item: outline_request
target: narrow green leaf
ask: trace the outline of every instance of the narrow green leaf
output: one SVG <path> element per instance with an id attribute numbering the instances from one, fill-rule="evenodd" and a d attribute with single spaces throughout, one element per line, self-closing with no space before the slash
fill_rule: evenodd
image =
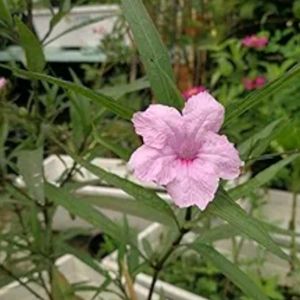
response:
<path id="1" fill-rule="evenodd" d="M 30 72 L 15 68 L 12 68 L 5 65 L 1 65 L 1 67 L 7 68 L 13 71 L 15 75 L 23 78 L 34 79 L 48 82 L 59 86 L 65 89 L 67 89 L 79 95 L 84 96 L 94 102 L 106 108 L 117 115 L 130 121 L 134 112 L 133 110 L 117 102 L 112 98 L 108 96 L 95 92 L 83 86 L 70 82 L 46 75 L 34 72 Z"/>
<path id="2" fill-rule="evenodd" d="M 286 73 L 275 80 L 269 83 L 264 87 L 249 94 L 244 100 L 232 103 L 227 109 L 225 124 L 227 126 L 235 119 L 267 98 L 268 98 L 275 94 L 279 91 L 284 87 L 286 88 L 290 83 L 298 77 L 300 77 L 300 64 L 297 64 L 296 66 Z"/>
<path id="3" fill-rule="evenodd" d="M 108 139 L 103 137 L 99 134 L 98 135 L 95 129 L 93 133 L 93 134 L 95 141 L 107 149 L 111 151 L 115 154 L 120 158 L 126 161 L 128 161 L 129 157 L 130 157 L 130 153 L 127 149 L 123 148 L 119 145 L 117 145 L 113 143 Z"/>
<path id="4" fill-rule="evenodd" d="M 155 209 L 165 216 L 169 223 L 173 223 L 175 226 L 174 222 L 176 219 L 174 213 L 168 204 L 162 199 L 153 191 L 132 182 L 126 179 L 106 171 L 100 167 L 96 166 L 77 156 L 72 153 L 68 153 L 77 163 L 84 167 L 92 173 L 97 176 L 101 179 L 112 185 L 121 189 L 133 197 L 137 200 L 142 202 L 150 208 Z"/>
<path id="5" fill-rule="evenodd" d="M 5 174 L 6 174 L 6 163 L 5 148 L 6 140 L 8 136 L 9 130 L 9 122 L 8 117 L 1 113 L 0 116 L 0 173 Z"/>
<path id="6" fill-rule="evenodd" d="M 249 180 L 243 184 L 240 185 L 228 191 L 230 197 L 234 200 L 237 200 L 242 197 L 246 196 L 250 193 L 255 190 L 272 180 L 280 170 L 300 156 L 300 154 L 295 154 L 283 159 L 276 163 L 265 169 Z"/>
<path id="7" fill-rule="evenodd" d="M 154 25 L 141 0 L 121 0 L 123 11 L 133 33 L 134 37 L 136 43 L 148 76 L 152 89 L 157 100 L 160 103 L 172 106 L 181 107 L 183 104 L 183 100 L 180 101 L 165 76 L 161 72 L 161 68 L 165 72 L 172 82 L 174 82 L 174 77 L 167 49 L 165 48 L 161 39 Z M 156 68 L 159 64 L 160 69 Z"/>
<path id="8" fill-rule="evenodd" d="M 196 231 L 199 235 L 199 238 L 197 238 L 197 241 L 202 242 L 209 243 L 220 240 L 232 238 L 233 237 L 240 234 L 239 228 L 235 228 L 229 224 L 223 224 L 212 228 L 211 227 L 208 231 L 206 228 L 200 229 L 195 229 L 195 233 Z"/>
<path id="9" fill-rule="evenodd" d="M 44 69 L 46 63 L 44 54 L 43 49 L 40 43 L 37 38 L 34 34 L 20 19 L 16 18 L 15 19 L 15 20 L 19 35 L 21 45 L 25 53 L 27 68 L 32 71 L 35 72 L 42 72 Z"/>
<path id="10" fill-rule="evenodd" d="M 68 281 L 64 275 L 59 271 L 57 267 L 53 266 L 52 268 L 51 293 L 53 300 L 63 300 L 61 299 L 68 300 L 81 300 L 83 299 L 75 295 L 74 291 L 71 284 Z"/>
<path id="11" fill-rule="evenodd" d="M 99 92 L 106 95 L 114 98 L 117 99 L 129 93 L 130 93 L 142 90 L 150 87 L 149 81 L 144 77 L 136 80 L 130 83 L 125 84 L 121 84 L 117 86 L 111 87 L 112 86 L 102 88 Z"/>
<path id="12" fill-rule="evenodd" d="M 264 152 L 270 143 L 279 133 L 282 129 L 285 124 L 282 119 L 280 119 L 272 122 L 265 127 L 263 129 L 256 133 L 239 145 L 238 149 L 240 154 L 240 156 L 243 160 L 246 159 L 256 158 Z"/>
<path id="13" fill-rule="evenodd" d="M 0 0 L 0 21 L 2 21 L 9 26 L 12 26 L 13 24 L 13 20 L 11 16 L 7 2 L 7 0 Z"/>
<path id="14" fill-rule="evenodd" d="M 30 196 L 34 199 L 41 204 L 43 204 L 45 199 L 44 192 L 43 166 L 43 147 L 40 147 L 33 150 L 21 150 L 18 155 L 18 165 L 20 173 L 24 180 L 29 191 Z"/>
<path id="15" fill-rule="evenodd" d="M 263 246 L 269 251 L 283 259 L 289 260 L 289 258 L 273 240 L 263 226 L 261 226 L 260 222 L 248 215 L 246 213 L 238 204 L 234 202 L 221 187 L 216 198 L 210 205 L 207 212 L 211 214 L 219 217 L 227 222 L 234 227 L 239 229 L 241 233 L 243 233 Z"/>
<path id="16" fill-rule="evenodd" d="M 118 241 L 119 235 L 119 230 L 117 225 L 103 214 L 97 210 L 91 205 L 80 199 L 70 194 L 63 189 L 55 187 L 49 184 L 45 184 L 45 189 L 47 197 L 56 204 L 62 206 L 67 209 L 70 213 L 75 215 L 83 219 L 89 223 L 97 227 L 102 231 L 110 236 Z"/>
<path id="17" fill-rule="evenodd" d="M 84 97 L 77 95 L 73 92 L 69 92 L 70 106 L 70 115 L 72 131 L 72 136 L 74 144 L 79 148 L 80 148 L 86 137 L 89 133 L 91 129 L 91 124 L 90 120 L 91 116 L 91 111 L 90 102 Z"/>
<path id="18" fill-rule="evenodd" d="M 245 294 L 253 299 L 260 300 L 268 300 L 268 298 L 263 292 L 260 286 L 259 286 L 245 273 L 221 254 L 212 247 L 201 243 L 196 242 L 192 246 L 193 249 L 202 255 L 205 259 L 209 260 L 213 264 L 229 279 L 242 290 Z"/>
<path id="19" fill-rule="evenodd" d="M 150 221 L 164 224 L 170 226 L 174 225 L 173 221 L 170 222 L 170 218 L 165 218 L 165 213 L 161 213 L 159 210 L 149 207 L 149 205 L 145 205 L 142 201 L 138 201 L 134 199 L 130 200 L 126 199 L 118 198 L 110 196 L 104 196 L 82 196 L 81 198 L 87 203 L 94 205 L 94 206 L 124 213 L 124 214 L 129 215 L 137 216 Z"/>

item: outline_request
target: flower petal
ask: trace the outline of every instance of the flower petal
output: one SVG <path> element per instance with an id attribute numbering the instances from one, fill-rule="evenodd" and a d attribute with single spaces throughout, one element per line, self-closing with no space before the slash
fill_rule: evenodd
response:
<path id="1" fill-rule="evenodd" d="M 146 111 L 142 112 L 135 113 L 132 120 L 135 128 L 136 133 L 142 136 L 145 144 L 152 147 L 160 149 L 165 146 L 168 140 L 172 138 L 177 134 L 179 129 L 182 128 L 182 117 L 180 113 L 174 108 L 162 105 L 150 105 Z"/>
<path id="2" fill-rule="evenodd" d="M 194 205 L 198 206 L 200 210 L 204 210 L 209 203 L 213 200 L 218 187 L 219 180 L 213 169 L 208 165 L 202 164 L 201 160 L 195 160 L 188 164 L 178 162 L 176 167 L 177 171 L 177 175 L 175 179 L 167 185 L 167 190 L 176 205 L 180 207 L 186 207 Z"/>
<path id="3" fill-rule="evenodd" d="M 199 131 L 201 129 L 217 132 L 219 131 L 221 127 L 224 120 L 224 107 L 218 102 L 206 91 L 205 91 L 193 96 L 187 101 L 183 110 L 183 116 L 185 125 L 188 132 L 195 132 L 195 130 Z"/>
<path id="4" fill-rule="evenodd" d="M 228 141 L 227 137 L 223 135 L 219 135 L 212 132 L 207 132 L 203 139 L 203 143 L 197 156 L 203 162 L 209 164 L 213 167 L 215 171 L 218 176 L 224 179 L 233 179 L 239 176 L 240 172 L 240 167 L 242 166 L 242 162 L 240 159 L 238 151 L 235 148 L 233 144 Z"/>
<path id="5" fill-rule="evenodd" d="M 173 168 L 176 157 L 174 153 L 171 148 L 167 147 L 161 150 L 156 149 L 145 145 L 141 145 L 132 155 L 128 163 L 129 168 L 133 170 L 136 177 L 140 180 L 146 182 L 154 182 L 162 185 L 166 185 L 174 179 L 176 175 L 174 167 Z"/>

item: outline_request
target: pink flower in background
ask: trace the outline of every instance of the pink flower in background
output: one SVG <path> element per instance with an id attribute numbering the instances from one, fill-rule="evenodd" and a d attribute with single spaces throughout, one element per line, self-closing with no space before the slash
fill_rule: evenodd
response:
<path id="1" fill-rule="evenodd" d="M 243 80 L 242 80 L 245 90 L 249 91 L 252 90 L 261 88 L 265 85 L 267 81 L 266 77 L 262 76 L 257 76 L 257 77 L 252 79 L 250 78 L 243 78 Z"/>
<path id="2" fill-rule="evenodd" d="M 264 86 L 265 85 L 267 81 L 265 77 L 263 76 L 257 76 L 255 79 L 255 84 L 256 88 L 260 88 Z"/>
<path id="3" fill-rule="evenodd" d="M 260 49 L 265 47 L 268 43 L 268 38 L 266 37 L 254 35 L 250 35 L 252 36 L 247 36 L 242 39 L 242 44 L 247 47 L 252 48 Z"/>
<path id="4" fill-rule="evenodd" d="M 134 175 L 140 180 L 146 182 L 154 182 L 166 186 L 167 191 L 177 206 L 184 207 L 195 205 L 202 210 L 212 201 L 217 190 L 220 178 L 227 179 L 233 179 L 239 176 L 242 163 L 238 153 L 233 144 L 229 142 L 226 136 L 218 134 L 224 119 L 224 107 L 220 104 L 207 92 L 202 92 L 194 96 L 190 97 L 181 113 L 174 108 L 163 105 L 150 105 L 146 111 L 135 113 L 132 120 L 137 134 L 143 137 L 144 144 L 133 153 L 129 161 L 129 167 L 134 171 Z"/>
<path id="5" fill-rule="evenodd" d="M 206 91 L 206 88 L 203 86 L 198 86 L 194 87 L 190 89 L 189 89 L 182 93 L 182 95 L 186 102 L 190 97 L 191 97 L 198 94 L 199 93 Z"/>
<path id="6" fill-rule="evenodd" d="M 0 77 L 0 90 L 4 88 L 5 87 L 7 83 L 7 79 L 3 77 Z"/>
<path id="7" fill-rule="evenodd" d="M 249 78 L 243 78 L 242 83 L 243 81 L 244 88 L 248 91 L 255 89 L 255 81 L 253 79 Z"/>

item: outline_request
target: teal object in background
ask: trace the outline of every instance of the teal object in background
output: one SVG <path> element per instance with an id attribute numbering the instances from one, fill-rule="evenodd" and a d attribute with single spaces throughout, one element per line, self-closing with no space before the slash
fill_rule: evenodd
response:
<path id="1" fill-rule="evenodd" d="M 87 48 L 71 49 L 67 49 L 52 47 L 46 47 L 45 50 L 45 57 L 47 62 L 92 62 L 102 62 L 106 61 L 106 56 L 97 48 Z M 0 62 L 17 61 L 24 61 L 25 57 L 21 47 L 15 46 L 11 46 L 6 49 L 1 51 L 0 52 Z"/>

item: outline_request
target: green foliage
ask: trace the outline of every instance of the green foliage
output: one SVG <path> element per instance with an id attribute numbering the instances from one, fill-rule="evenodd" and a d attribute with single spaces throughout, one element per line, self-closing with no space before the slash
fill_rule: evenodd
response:
<path id="1" fill-rule="evenodd" d="M 285 294 L 279 291 L 277 280 L 253 276 L 244 267 L 238 253 L 245 239 L 253 240 L 259 247 L 288 261 L 293 269 L 297 267 L 294 259 L 289 257 L 274 240 L 274 233 L 290 239 L 291 253 L 295 252 L 295 216 L 291 219 L 290 228 L 286 229 L 256 218 L 262 200 L 254 194 L 263 186 L 271 181 L 285 168 L 286 186 L 295 193 L 299 191 L 300 166 L 299 161 L 299 123 L 299 55 L 300 35 L 292 28 L 269 30 L 258 33 L 269 38 L 269 46 L 259 49 L 250 49 L 242 46 L 240 39 L 232 37 L 224 40 L 225 35 L 234 36 L 234 31 L 261 12 L 260 25 L 263 30 L 269 18 L 280 11 L 275 4 L 244 0 L 240 2 L 234 0 L 192 1 L 183 7 L 181 3 L 153 0 L 146 7 L 154 7 L 160 13 L 147 12 L 142 0 L 121 0 L 122 8 L 131 31 L 148 79 L 138 77 L 142 71 L 135 50 L 123 45 L 123 35 L 129 29 L 121 17 L 113 33 L 107 36 L 99 47 L 110 61 L 93 66 L 84 65 L 85 80 L 71 70 L 72 81 L 60 80 L 51 68 L 46 68 L 44 48 L 53 29 L 71 9 L 71 1 L 61 1 L 58 10 L 53 10 L 53 2 L 43 1 L 52 13 L 48 31 L 40 41 L 32 27 L 30 0 L 18 10 L 0 0 L 0 25 L 1 35 L 22 48 L 25 54 L 27 71 L 16 65 L 2 67 L 12 71 L 14 76 L 31 82 L 30 88 L 25 87 L 24 99 L 6 92 L 0 99 L 1 118 L 0 131 L 0 163 L 4 171 L 1 175 L 0 204 L 12 217 L 0 232 L 0 250 L 6 253 L 3 266 L 11 268 L 15 279 L 25 275 L 42 285 L 49 299 L 79 299 L 74 292 L 82 290 L 94 291 L 96 296 L 105 291 L 113 292 L 129 300 L 132 282 L 147 264 L 153 275 L 153 286 L 162 271 L 162 278 L 169 278 L 171 282 L 212 299 L 284 299 Z M 152 100 L 147 88 L 151 87 L 156 102 L 180 108 L 184 105 L 178 86 L 189 79 L 192 84 L 204 84 L 227 107 L 224 131 L 238 143 L 241 156 L 245 161 L 247 170 L 254 170 L 256 161 L 268 156 L 280 158 L 227 192 L 221 186 L 214 200 L 204 212 L 194 209 L 176 209 L 164 200 L 156 190 L 144 187 L 92 163 L 93 158 L 100 155 L 115 156 L 127 161 L 133 149 L 141 143 L 134 133 L 130 121 L 134 112 L 147 106 Z M 112 276 L 87 253 L 71 245 L 69 241 L 76 234 L 69 231 L 59 232 L 54 231 L 54 216 L 60 206 L 66 209 L 71 217 L 79 217 L 107 236 L 105 252 L 118 251 L 117 257 L 118 271 Z M 82 283 L 73 285 L 55 266 L 56 259 L 64 253 L 70 253 L 81 260 L 105 279 L 97 288 Z M 165 239 L 158 238 L 158 245 L 147 239 L 138 242 L 127 218 L 132 215 L 164 224 L 167 235 Z M 43 159 L 48 153 L 69 154 L 74 160 L 54 182 L 44 182 L 47 176 L 43 169 Z M 123 197 L 80 195 L 78 189 L 93 184 L 105 184 L 105 189 L 110 190 L 112 186 L 125 192 Z M 268 78 L 268 84 L 248 94 L 241 81 L 245 77 L 254 78 L 260 74 Z M 188 252 L 191 248 L 199 254 L 196 261 L 180 263 L 185 259 L 182 253 L 170 272 L 168 264 L 172 254 L 180 249 Z M 233 243 L 232 261 L 220 250 L 216 250 L 214 242 L 224 239 Z M 74 182 L 76 175 L 81 175 L 86 170 L 97 177 L 96 182 Z M 103 213 L 104 208 L 124 215 L 122 225 Z M 179 75 L 180 67 L 186 67 L 192 78 L 174 78 L 172 64 Z M 234 201 L 244 197 L 250 207 L 249 213 Z M 86 22 L 55 36 L 52 41 L 62 35 L 86 25 Z M 15 184 L 15 175 L 23 178 L 25 186 L 20 187 Z M 197 235 L 190 244 L 186 234 L 192 230 Z M 40 277 L 45 271 L 52 281 L 45 284 Z M 293 14 L 298 18 L 298 1 L 293 1 Z M 154 24 L 161 27 L 166 48 Z M 122 64 L 131 64 L 130 73 L 126 65 L 122 70 Z M 110 284 L 115 284 L 116 290 L 110 288 Z M 29 268 L 22 268 L 23 261 Z M 148 299 L 153 297 L 151 288 Z M 18 17 L 24 14 L 24 22 Z M 105 78 L 111 73 L 113 78 Z M 95 89 L 88 88 L 90 83 Z"/>
<path id="2" fill-rule="evenodd" d="M 15 19 L 16 25 L 18 30 L 20 41 L 20 43 L 25 53 L 26 59 L 26 64 L 28 69 L 34 72 L 42 72 L 46 64 L 45 59 L 44 53 L 41 45 L 37 38 L 34 34 L 20 19 L 16 18 Z"/>
<path id="3" fill-rule="evenodd" d="M 172 87 L 170 83 L 173 82 L 173 74 L 168 52 L 164 46 L 158 33 L 155 28 L 153 23 L 144 6 L 141 0 L 122 0 L 122 5 L 125 16 L 132 30 L 142 59 L 152 88 L 158 102 L 172 106 L 181 107 L 183 103 L 183 101 Z"/>

